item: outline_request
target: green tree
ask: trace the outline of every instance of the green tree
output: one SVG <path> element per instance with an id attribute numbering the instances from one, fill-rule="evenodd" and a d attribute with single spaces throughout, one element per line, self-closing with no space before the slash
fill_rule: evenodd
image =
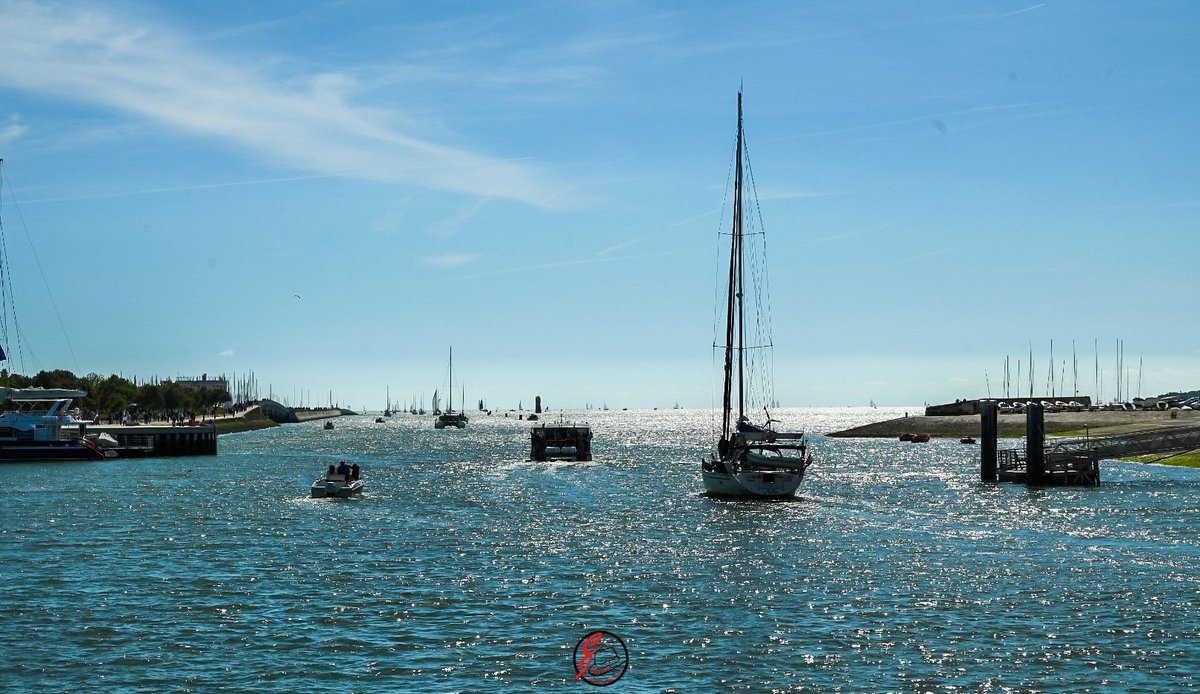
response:
<path id="1" fill-rule="evenodd" d="M 82 389 L 82 381 L 71 372 L 62 369 L 51 371 L 41 371 L 33 378 L 33 385 L 36 387 L 62 389 Z"/>

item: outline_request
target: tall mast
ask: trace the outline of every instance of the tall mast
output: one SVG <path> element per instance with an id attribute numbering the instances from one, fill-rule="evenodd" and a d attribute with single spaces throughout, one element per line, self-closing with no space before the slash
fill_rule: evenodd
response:
<path id="1" fill-rule="evenodd" d="M 743 248 L 744 236 L 743 173 L 744 137 L 741 100 L 742 96 L 739 90 L 737 145 L 737 161 L 735 173 L 735 221 L 736 225 L 735 236 L 737 240 L 737 293 L 736 297 L 738 332 L 738 422 L 745 415 L 745 389 L 744 384 L 746 343 L 745 338 L 744 299 L 744 257 Z"/>
<path id="2" fill-rule="evenodd" d="M 448 405 L 447 414 L 452 413 L 453 409 L 453 395 L 452 384 L 453 368 L 452 345 L 449 350 L 449 386 L 448 391 L 449 403 Z"/>
<path id="3" fill-rule="evenodd" d="M 723 431 L 722 438 L 728 440 L 731 433 L 731 421 L 735 327 L 740 322 L 735 320 L 735 312 L 740 319 L 739 303 L 740 299 L 740 269 L 742 208 L 741 201 L 742 150 L 742 92 L 738 91 L 738 119 L 735 158 L 733 223 L 728 281 L 723 394 Z M 742 397 L 739 391 L 739 402 Z"/>

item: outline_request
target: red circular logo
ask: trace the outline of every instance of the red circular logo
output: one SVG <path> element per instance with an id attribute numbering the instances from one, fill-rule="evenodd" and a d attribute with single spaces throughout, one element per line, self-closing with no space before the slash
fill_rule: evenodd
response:
<path id="1" fill-rule="evenodd" d="M 605 686 L 613 684 L 621 678 L 628 668 L 629 664 L 628 651 L 623 641 L 613 633 L 603 630 L 598 630 L 589 633 L 580 639 L 575 646 L 573 657 L 576 680 L 581 680 L 595 686 Z"/>

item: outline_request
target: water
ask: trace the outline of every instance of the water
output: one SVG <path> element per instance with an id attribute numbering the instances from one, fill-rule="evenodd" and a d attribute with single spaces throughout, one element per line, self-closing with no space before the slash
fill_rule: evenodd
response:
<path id="1" fill-rule="evenodd" d="M 0 606 L 0 679 L 6 691 L 487 691 L 592 689 L 574 678 L 572 649 L 590 630 L 605 629 L 623 638 L 629 649 L 630 670 L 612 691 L 1157 690 L 1197 686 L 1200 661 L 1200 470 L 1105 462 L 1102 488 L 1028 490 L 1022 486 L 978 483 L 978 449 L 945 439 L 922 445 L 886 440 L 813 440 L 817 462 L 795 502 L 730 502 L 703 498 L 697 463 L 712 435 L 707 411 L 587 412 L 594 429 L 596 462 L 528 463 L 528 423 L 477 415 L 465 431 L 434 431 L 431 417 L 343 418 L 328 432 L 318 422 L 221 437 L 219 457 L 0 465 L 5 498 L 0 553 L 8 596 Z M 343 457 L 363 465 L 367 496 L 339 501 L 308 499 L 308 485 L 327 465 Z M 784 410 L 782 419 L 826 432 L 896 415 L 884 409 Z"/>

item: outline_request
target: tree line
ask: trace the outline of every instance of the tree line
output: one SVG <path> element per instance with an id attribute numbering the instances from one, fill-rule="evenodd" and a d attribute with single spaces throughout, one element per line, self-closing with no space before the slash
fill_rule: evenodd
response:
<path id="1" fill-rule="evenodd" d="M 226 389 L 206 389 L 192 390 L 170 381 L 153 384 L 138 385 L 118 375 L 103 376 L 94 372 L 80 378 L 70 371 L 60 370 L 42 371 L 34 376 L 11 374 L 6 370 L 0 370 L 0 386 L 12 388 L 27 388 L 36 387 L 87 391 L 88 396 L 74 399 L 74 405 L 84 412 L 107 413 L 120 413 L 132 409 L 144 412 L 183 412 L 194 413 L 213 412 L 215 407 L 232 402 L 232 397 Z"/>

